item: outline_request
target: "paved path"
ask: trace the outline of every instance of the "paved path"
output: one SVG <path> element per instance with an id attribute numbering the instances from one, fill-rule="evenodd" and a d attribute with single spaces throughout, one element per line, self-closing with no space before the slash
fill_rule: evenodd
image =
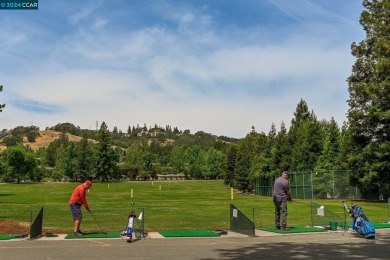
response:
<path id="1" fill-rule="evenodd" d="M 166 238 L 162 239 L 155 233 L 151 233 L 149 238 L 138 240 L 128 245 L 125 240 L 117 239 L 91 239 L 65 240 L 62 236 L 58 238 L 42 238 L 34 240 L 25 239 L 6 241 L 0 241 L 0 259 L 113 259 L 284 259 L 390 259 L 390 229 L 378 229 L 376 239 L 372 240 L 356 237 L 349 231 L 341 231 L 317 233 L 295 234 L 279 234 L 256 231 L 256 237 L 249 237 L 230 232 L 217 238 Z"/>

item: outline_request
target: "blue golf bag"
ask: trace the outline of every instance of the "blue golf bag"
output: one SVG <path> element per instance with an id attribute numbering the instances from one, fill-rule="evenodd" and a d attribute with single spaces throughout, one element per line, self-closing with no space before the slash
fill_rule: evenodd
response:
<path id="1" fill-rule="evenodd" d="M 350 209 L 349 210 L 349 215 L 351 216 L 352 222 L 352 230 L 356 232 L 357 232 L 357 234 L 365 237 L 366 238 L 375 238 L 375 230 L 373 226 L 369 220 L 367 218 L 363 212 L 362 208 L 360 206 L 356 205 L 352 205 Z"/>

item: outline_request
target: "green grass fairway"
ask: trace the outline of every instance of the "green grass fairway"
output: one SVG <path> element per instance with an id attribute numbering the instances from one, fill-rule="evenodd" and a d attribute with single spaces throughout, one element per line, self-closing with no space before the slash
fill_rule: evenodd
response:
<path id="1" fill-rule="evenodd" d="M 174 230 L 230 230 L 230 203 L 234 205 L 249 218 L 254 220 L 256 228 L 274 227 L 274 207 L 272 198 L 245 194 L 235 190 L 233 200 L 230 195 L 230 187 L 224 185 L 222 180 L 188 180 L 186 181 L 145 181 L 101 183 L 94 183 L 92 188 L 87 194 L 87 199 L 93 214 L 103 230 L 107 232 L 120 232 L 126 229 L 129 213 L 132 208 L 131 203 L 135 202 L 134 209 L 138 218 L 141 208 L 144 208 L 144 223 L 146 232 L 156 232 Z M 68 234 L 72 232 L 74 225 L 68 203 L 72 191 L 80 183 L 54 183 L 47 182 L 32 184 L 0 184 L 0 220 L 10 220 L 23 222 L 27 233 L 31 222 L 43 206 L 44 209 L 44 228 L 47 232 Z M 288 204 L 288 226 L 311 226 L 310 200 L 298 200 Z M 387 203 L 377 203 L 359 202 L 370 221 L 380 223 L 389 219 Z M 81 225 L 81 230 L 88 233 L 101 231 L 92 216 L 82 207 L 83 219 Z M 315 201 L 344 219 L 344 209 L 340 200 L 321 200 Z M 348 223 L 350 218 L 346 216 Z"/>
<path id="2" fill-rule="evenodd" d="M 316 232 L 323 232 L 327 231 L 326 229 L 310 227 L 288 227 L 288 230 L 284 231 L 273 227 L 271 228 L 262 228 L 258 229 L 261 230 L 271 232 L 284 234 L 291 233 L 299 233 Z"/>
<path id="3" fill-rule="evenodd" d="M 221 235 L 217 233 L 207 230 L 177 230 L 175 231 L 165 231 L 159 232 L 162 236 L 167 237 L 218 237 Z"/>

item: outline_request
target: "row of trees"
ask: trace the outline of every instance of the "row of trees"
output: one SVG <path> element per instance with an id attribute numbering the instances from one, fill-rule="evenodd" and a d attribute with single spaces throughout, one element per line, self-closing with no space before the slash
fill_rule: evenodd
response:
<path id="1" fill-rule="evenodd" d="M 55 180 L 68 179 L 75 181 L 85 179 L 92 176 L 102 181 L 107 181 L 115 179 L 140 177 L 144 179 L 155 178 L 157 173 L 170 174 L 185 173 L 187 177 L 196 179 L 205 178 L 222 178 L 224 166 L 224 153 L 213 148 L 206 151 L 197 145 L 190 146 L 180 145 L 169 145 L 165 146 L 153 141 L 148 145 L 140 143 L 135 143 L 127 149 L 111 146 L 112 137 L 114 134 L 108 131 L 107 125 L 103 122 L 97 134 L 97 142 L 87 139 L 85 135 L 80 142 L 70 142 L 67 133 L 62 133 L 59 139 L 54 141 L 46 148 L 41 148 L 35 153 L 30 149 L 24 147 L 19 144 L 11 144 L 2 156 L 2 176 L 4 181 L 27 180 L 40 181 L 44 176 Z M 16 171 L 14 166 L 9 160 L 9 155 L 22 152 L 25 157 L 33 156 L 36 160 L 31 166 L 32 170 L 27 172 Z"/>
<path id="2" fill-rule="evenodd" d="M 250 133 L 237 144 L 227 143 L 215 139 L 212 148 L 205 148 L 198 145 L 169 144 L 163 146 L 158 140 L 148 143 L 135 143 L 127 148 L 115 147 L 111 145 L 113 136 L 118 135 L 109 131 L 107 126 L 103 121 L 97 134 L 96 141 L 84 137 L 80 142 L 70 142 L 66 133 L 62 133 L 60 138 L 51 143 L 47 148 L 41 148 L 35 152 L 30 149 L 17 145 L 11 146 L 4 151 L 0 159 L 1 164 L 0 171 L 3 181 L 15 181 L 26 180 L 39 181 L 46 177 L 56 180 L 66 179 L 77 181 L 92 177 L 101 181 L 108 181 L 139 177 L 143 179 L 155 178 L 157 174 L 174 174 L 183 173 L 189 179 L 224 179 L 226 184 L 244 191 L 253 189 L 256 178 L 263 176 L 271 176 L 278 175 L 284 170 L 299 172 L 311 170 L 349 170 L 351 166 L 348 161 L 352 154 L 351 142 L 352 136 L 346 125 L 339 127 L 333 118 L 329 121 L 317 119 L 313 111 L 309 111 L 306 101 L 302 100 L 297 105 L 289 130 L 282 121 L 279 132 L 273 123 L 268 133 L 257 133 L 253 127 Z M 380 187 L 376 188 L 377 193 Z"/>
<path id="3" fill-rule="evenodd" d="M 92 142 L 84 136 L 80 142 L 70 142 L 65 133 L 46 148 L 42 148 L 35 153 L 26 149 L 28 153 L 35 154 L 37 165 L 40 172 L 37 176 L 46 176 L 57 180 L 67 178 L 74 180 L 79 180 L 87 177 L 91 174 L 103 181 L 122 178 L 122 174 L 131 178 L 136 175 L 145 178 L 155 178 L 157 174 L 171 174 L 184 173 L 187 178 L 200 179 L 211 179 L 224 178 L 227 184 L 245 190 L 252 190 L 255 177 L 274 175 L 286 170 L 300 171 L 318 168 L 324 169 L 347 168 L 343 163 L 345 158 L 342 152 L 344 145 L 345 129 L 340 130 L 337 124 L 333 119 L 329 122 L 324 120 L 318 121 L 314 113 L 310 112 L 305 101 L 301 100 L 297 107 L 289 131 L 282 122 L 278 133 L 274 124 L 268 134 L 256 132 L 254 127 L 250 133 L 237 144 L 227 143 L 214 138 L 213 143 L 211 147 L 194 144 L 185 145 L 180 143 L 162 144 L 157 138 L 149 143 L 134 143 L 128 148 L 111 147 L 112 139 L 120 133 L 109 132 L 107 125 L 103 122 L 97 134 L 96 142 Z M 27 133 L 29 128 L 18 127 L 10 131 L 8 136 L 2 140 L 6 140 L 14 135 L 20 136 L 20 132 Z M 21 147 L 17 144 L 11 144 L 4 154 L 6 155 L 15 149 L 19 151 Z M 29 178 L 30 174 L 26 174 L 23 178 Z M 6 161 L 3 165 L 9 165 Z M 13 179 L 7 176 L 7 180 Z M 7 160 L 6 156 L 2 158 Z"/>

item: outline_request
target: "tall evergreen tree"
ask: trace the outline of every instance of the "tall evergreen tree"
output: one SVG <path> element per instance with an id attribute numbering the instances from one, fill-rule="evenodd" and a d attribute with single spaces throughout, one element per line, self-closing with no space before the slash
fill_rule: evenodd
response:
<path id="1" fill-rule="evenodd" d="M 346 170 L 350 169 L 349 165 L 348 164 L 348 157 L 352 150 L 353 149 L 351 145 L 351 134 L 348 127 L 348 123 L 344 122 L 342 128 L 341 126 L 340 135 L 340 144 L 339 151 L 336 162 L 337 167 L 341 170 Z"/>
<path id="2" fill-rule="evenodd" d="M 375 197 L 379 195 L 380 190 L 387 186 L 387 195 L 390 195 L 390 81 L 390 0 L 364 0 L 362 5 L 366 8 L 362 13 L 359 21 L 366 33 L 366 38 L 359 43 L 353 43 L 351 47 L 353 55 L 356 59 L 352 69 L 352 75 L 348 78 L 349 92 L 350 97 L 348 101 L 349 106 L 348 117 L 349 125 L 351 133 L 351 141 L 354 148 L 351 155 L 349 163 L 354 174 L 352 177 L 353 182 L 361 187 L 363 196 L 370 197 Z"/>
<path id="3" fill-rule="evenodd" d="M 78 144 L 79 155 L 77 159 L 77 164 L 78 168 L 77 171 L 77 175 L 82 181 L 87 179 L 91 176 L 94 169 L 95 163 L 95 158 L 92 146 L 89 142 L 85 134 Z"/>
<path id="4" fill-rule="evenodd" d="M 289 139 L 287 130 L 285 126 L 284 122 L 282 122 L 280 128 L 280 130 L 277 135 L 274 147 L 273 146 L 274 151 L 272 151 L 272 157 L 273 163 L 276 167 L 274 171 L 275 172 L 271 172 L 272 175 L 280 175 L 280 173 L 286 170 L 289 170 L 291 162 L 291 159 L 292 147 L 289 143 Z"/>
<path id="5" fill-rule="evenodd" d="M 330 122 L 323 122 L 324 128 L 324 136 L 325 136 L 323 144 L 323 149 L 321 155 L 319 156 L 316 168 L 320 169 L 333 170 L 337 169 L 337 159 L 339 154 L 340 138 L 340 130 L 336 122 L 333 117 L 332 117 Z"/>
<path id="6" fill-rule="evenodd" d="M 230 186 L 230 187 L 234 187 L 235 173 L 236 162 L 237 152 L 237 145 L 230 145 L 227 152 L 227 160 L 226 173 L 224 177 L 224 183 Z"/>
<path id="7" fill-rule="evenodd" d="M 320 122 L 324 133 L 323 149 L 320 155 L 319 155 L 316 167 L 316 173 L 315 178 L 312 179 L 314 187 L 314 193 L 321 198 L 327 198 L 328 194 L 333 194 L 336 192 L 337 184 L 340 182 L 334 181 L 347 176 L 333 170 L 339 170 L 336 163 L 338 158 L 339 151 L 340 133 L 338 126 L 336 121 L 332 118 L 330 122 L 324 120 Z M 337 188 L 337 194 L 341 194 L 341 190 Z"/>
<path id="8" fill-rule="evenodd" d="M 250 178 L 250 174 L 252 154 L 255 154 L 255 151 L 257 151 L 256 146 L 258 145 L 255 141 L 257 133 L 255 132 L 253 126 L 251 132 L 245 138 L 241 140 L 238 146 L 236 158 L 235 170 L 234 175 L 235 179 L 234 180 L 235 188 L 237 188 L 243 192 L 252 190 L 254 186 L 251 186 Z"/>
<path id="9" fill-rule="evenodd" d="M 316 165 L 318 157 L 322 150 L 322 134 L 321 127 L 314 113 L 315 112 L 309 112 L 308 107 L 305 101 L 301 99 L 297 106 L 291 125 L 289 133 L 290 144 L 292 148 L 291 161 L 291 169 L 294 171 L 306 171 L 314 169 Z"/>
<path id="10" fill-rule="evenodd" d="M 98 132 L 99 149 L 98 154 L 98 160 L 96 176 L 99 179 L 104 182 L 110 180 L 108 179 L 112 170 L 111 166 L 112 166 L 110 151 L 111 147 L 110 142 L 110 134 L 108 128 L 108 127 L 104 121 L 103 121 Z"/>
<path id="11" fill-rule="evenodd" d="M 57 139 L 49 144 L 49 145 L 46 150 L 46 155 L 45 162 L 46 160 L 48 166 L 53 167 L 55 167 L 57 163 L 57 159 L 58 155 L 60 152 L 59 148 L 65 148 L 68 146 L 69 142 L 69 138 L 67 134 L 63 132 L 60 135 L 59 139 Z"/>
<path id="12" fill-rule="evenodd" d="M 62 166 L 64 171 L 64 175 L 68 177 L 72 180 L 76 180 L 78 179 L 77 172 L 77 159 L 79 158 L 79 154 L 77 144 L 76 142 L 69 142 L 69 144 L 66 148 L 64 152 L 64 154 L 62 162 Z"/>

